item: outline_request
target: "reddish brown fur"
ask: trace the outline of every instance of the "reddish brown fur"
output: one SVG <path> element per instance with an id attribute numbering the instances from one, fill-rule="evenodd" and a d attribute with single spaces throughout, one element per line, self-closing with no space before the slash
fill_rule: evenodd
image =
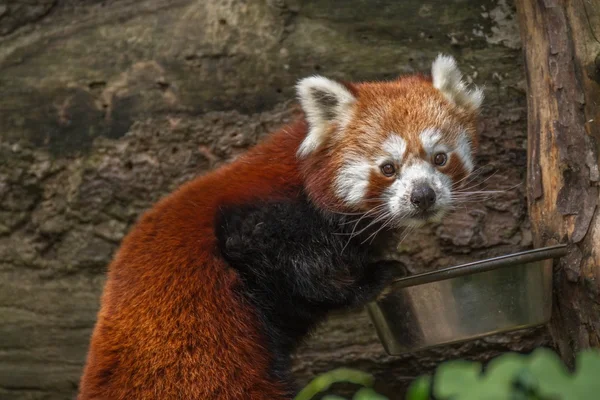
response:
<path id="1" fill-rule="evenodd" d="M 447 175 L 450 176 L 455 184 L 464 181 L 467 175 L 467 171 L 459 157 L 455 154 L 452 154 L 447 162 L 445 166 L 441 167 L 440 170 Z"/>
<path id="2" fill-rule="evenodd" d="M 303 171 L 314 200 L 320 205 L 347 211 L 364 211 L 373 207 L 373 202 L 366 202 L 351 209 L 336 197 L 334 182 L 329 176 L 323 176 L 322 171 L 340 171 L 348 154 L 367 157 L 382 151 L 382 144 L 392 132 L 399 134 L 407 143 L 407 160 L 413 157 L 428 159 L 419 139 L 419 134 L 426 128 L 438 128 L 447 144 L 454 144 L 462 131 L 469 135 L 475 151 L 478 144 L 476 129 L 476 112 L 457 107 L 446 99 L 441 92 L 434 88 L 429 78 L 421 75 L 413 75 L 389 82 L 370 82 L 348 85 L 357 99 L 352 120 L 345 128 L 342 134 L 330 134 L 328 141 L 311 155 Z M 463 178 L 467 172 L 457 156 L 452 156 L 441 171 L 447 174 L 456 182 Z M 377 197 L 394 179 L 382 180 L 377 174 L 373 174 L 367 198 Z"/>
<path id="3" fill-rule="evenodd" d="M 379 171 L 371 171 L 369 182 L 369 184 L 365 198 L 365 204 L 370 208 L 376 207 L 384 203 L 380 196 L 381 194 L 394 181 L 394 177 L 388 177 L 384 175 Z M 396 168 L 400 168 L 397 165 Z"/>
<path id="4" fill-rule="evenodd" d="M 296 198 L 304 187 L 315 203 L 326 209 L 345 210 L 332 192 L 332 179 L 343 161 L 341 156 L 350 153 L 362 154 L 380 148 L 382 139 L 392 131 L 400 133 L 407 139 L 411 152 L 420 154 L 415 138 L 422 129 L 433 126 L 441 129 L 450 141 L 455 139 L 459 125 L 468 130 L 475 142 L 474 116 L 453 106 L 424 77 L 410 77 L 388 83 L 347 84 L 358 98 L 356 116 L 347 127 L 342 137 L 331 130 L 331 139 L 298 165 L 296 152 L 307 131 L 306 123 L 302 121 L 277 133 L 231 164 L 190 182 L 160 202 L 143 216 L 126 238 L 110 266 L 101 308 L 91 342 L 87 363 L 81 380 L 79 400 L 104 399 L 108 400 L 227 399 L 249 398 L 271 400 L 288 398 L 284 387 L 270 376 L 270 361 L 255 310 L 234 291 L 240 279 L 226 264 L 217 250 L 214 223 L 219 207 L 232 203 L 249 203 L 261 199 Z M 372 180 L 373 196 L 388 183 L 378 176 Z M 458 177 L 463 174 L 453 158 L 446 167 Z M 431 104 L 440 105 L 442 114 L 431 113 Z M 384 111 L 383 119 L 374 114 L 379 109 Z"/>
<path id="5" fill-rule="evenodd" d="M 288 198 L 297 196 L 302 187 L 294 154 L 307 129 L 302 122 L 272 136 L 234 163 L 187 184 L 160 202 L 144 216 L 126 238 L 110 267 L 97 323 L 92 338 L 87 363 L 81 381 L 79 400 L 102 399 L 118 400 L 143 399 L 287 399 L 283 387 L 269 378 L 269 362 L 254 310 L 234 293 L 234 287 L 240 283 L 238 278 L 217 253 L 214 222 L 218 206 L 234 202 L 247 202 L 262 198 Z"/>

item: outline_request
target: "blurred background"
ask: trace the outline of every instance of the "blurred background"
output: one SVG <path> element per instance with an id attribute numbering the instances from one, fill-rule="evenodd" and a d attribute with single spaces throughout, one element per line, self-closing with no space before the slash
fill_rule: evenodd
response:
<path id="1" fill-rule="evenodd" d="M 0 0 L 0 399 L 71 399 L 75 394 L 95 319 L 107 265 L 121 240 L 141 212 L 182 183 L 238 156 L 269 132 L 291 121 L 298 113 L 293 84 L 311 73 L 348 81 L 390 79 L 404 73 L 427 72 L 438 51 L 454 55 L 468 79 L 485 86 L 486 96 L 481 121 L 480 173 L 475 181 L 492 190 L 506 190 L 492 199 L 462 208 L 439 225 L 425 228 L 402 243 L 400 259 L 412 273 L 526 249 L 532 245 L 524 189 L 526 162 L 526 119 L 525 76 L 515 11 L 510 0 L 447 1 L 389 0 L 302 1 L 298 0 Z M 485 360 L 507 350 L 525 351 L 550 342 L 545 327 L 395 358 L 386 355 L 364 310 L 333 315 L 295 354 L 295 375 L 302 385 L 316 374 L 340 366 L 359 368 L 375 374 L 384 393 L 398 399 L 414 377 L 432 370 L 440 361 L 460 357 Z"/>

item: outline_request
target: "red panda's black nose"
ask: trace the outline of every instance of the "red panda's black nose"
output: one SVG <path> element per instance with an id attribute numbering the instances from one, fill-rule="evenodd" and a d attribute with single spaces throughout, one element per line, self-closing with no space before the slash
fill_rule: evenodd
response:
<path id="1" fill-rule="evenodd" d="M 420 211 L 425 211 L 430 208 L 434 204 L 436 200 L 436 196 L 435 192 L 428 184 L 424 183 L 417 183 L 414 187 L 412 191 L 410 199 L 412 204 Z"/>

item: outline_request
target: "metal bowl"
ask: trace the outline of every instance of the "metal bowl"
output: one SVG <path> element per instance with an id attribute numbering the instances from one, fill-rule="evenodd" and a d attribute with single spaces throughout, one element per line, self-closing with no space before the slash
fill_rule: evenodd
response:
<path id="1" fill-rule="evenodd" d="M 368 304 L 367 308 L 386 352 L 392 356 L 442 345 L 467 341 L 498 333 L 512 331 L 544 324 L 550 319 L 552 303 L 552 259 L 566 255 L 566 245 L 558 245 L 484 260 L 411 276 L 397 280 L 374 302 Z"/>

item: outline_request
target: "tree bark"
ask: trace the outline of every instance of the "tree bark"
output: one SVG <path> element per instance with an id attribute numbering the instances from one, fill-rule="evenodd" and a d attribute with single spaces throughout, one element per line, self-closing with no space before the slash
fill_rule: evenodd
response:
<path id="1" fill-rule="evenodd" d="M 543 246 L 558 242 L 570 243 L 568 255 L 558 261 L 555 270 L 553 317 L 549 326 L 552 337 L 564 360 L 572 363 L 574 354 L 583 348 L 600 346 L 600 233 L 598 151 L 600 136 L 600 7 L 600 0 L 544 1 L 525 0 L 516 2 L 527 72 L 528 130 L 528 202 L 534 245 Z"/>

